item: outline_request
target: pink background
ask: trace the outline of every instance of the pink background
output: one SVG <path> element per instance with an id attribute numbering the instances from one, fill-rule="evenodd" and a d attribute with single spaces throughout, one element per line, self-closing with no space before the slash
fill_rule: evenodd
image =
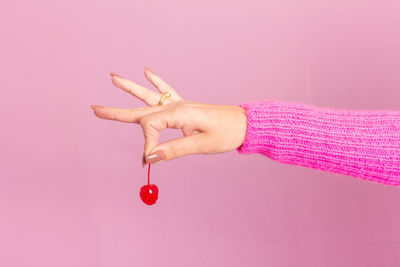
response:
<path id="1" fill-rule="evenodd" d="M 0 10 L 1 105 L 0 248 L 0 266 L 52 266 L 149 266 L 326 266 L 400 266 L 400 188 L 297 166 L 280 164 L 260 155 L 242 156 L 235 151 L 213 156 L 191 156 L 154 166 L 152 180 L 160 187 L 160 199 L 155 206 L 146 206 L 139 199 L 139 189 L 146 181 L 146 170 L 140 167 L 143 143 L 140 126 L 97 119 L 89 108 L 91 104 L 125 107 L 140 107 L 142 103 L 112 85 L 108 72 L 114 71 L 150 88 L 142 72 L 146 64 L 177 89 L 184 98 L 209 103 L 230 104 L 270 98 L 348 109 L 400 109 L 400 29 L 399 2 L 395 0 L 356 0 L 210 1 L 131 1 L 126 0 L 38 1 L 3 1 Z M 163 134 L 163 139 L 178 136 L 177 132 L 171 130 Z"/>

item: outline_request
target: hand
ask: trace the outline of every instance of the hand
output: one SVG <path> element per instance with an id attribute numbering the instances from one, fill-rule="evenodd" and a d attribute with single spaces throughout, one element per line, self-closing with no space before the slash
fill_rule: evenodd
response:
<path id="1" fill-rule="evenodd" d="M 143 159 L 142 164 L 160 162 L 191 154 L 210 154 L 226 152 L 239 147 L 244 141 L 246 133 L 246 117 L 245 110 L 239 106 L 206 104 L 184 100 L 175 90 L 150 70 L 145 68 L 145 77 L 157 88 L 160 93 L 155 92 L 139 85 L 114 73 L 111 73 L 113 85 L 129 93 L 145 102 L 150 107 L 125 109 L 92 105 L 95 114 L 98 118 L 141 124 L 145 139 Z M 158 144 L 160 131 L 166 128 L 182 129 L 183 137 Z M 172 95 L 160 106 L 158 102 L 164 92 L 168 92 Z"/>

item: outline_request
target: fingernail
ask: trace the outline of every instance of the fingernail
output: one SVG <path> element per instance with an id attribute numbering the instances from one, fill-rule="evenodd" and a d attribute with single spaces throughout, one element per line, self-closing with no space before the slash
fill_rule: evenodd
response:
<path id="1" fill-rule="evenodd" d="M 122 78 L 124 78 L 122 76 L 116 73 L 112 72 L 110 72 L 110 74 L 112 77 L 115 76 Z"/>
<path id="2" fill-rule="evenodd" d="M 149 68 L 146 66 L 145 65 L 145 69 L 149 71 L 151 73 L 153 73 L 153 71 Z"/>
<path id="3" fill-rule="evenodd" d="M 146 163 L 151 164 L 164 160 L 165 160 L 166 157 L 164 151 L 162 150 L 158 150 L 148 155 L 145 159 L 146 159 Z"/>
<path id="4" fill-rule="evenodd" d="M 91 105 L 90 107 L 93 109 L 97 108 L 101 108 L 104 106 L 96 105 Z"/>
<path id="5" fill-rule="evenodd" d="M 143 152 L 142 159 L 142 169 L 146 164 L 145 159 L 145 155 Z"/>

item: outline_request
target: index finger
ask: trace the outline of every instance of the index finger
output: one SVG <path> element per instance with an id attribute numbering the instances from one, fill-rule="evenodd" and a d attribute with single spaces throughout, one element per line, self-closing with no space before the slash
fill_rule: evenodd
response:
<path id="1" fill-rule="evenodd" d="M 141 108 L 123 108 L 105 107 L 92 105 L 91 108 L 93 109 L 96 116 L 103 119 L 113 120 L 122 122 L 133 123 L 139 123 L 141 117 L 158 111 L 162 109 L 162 106 L 158 106 Z"/>

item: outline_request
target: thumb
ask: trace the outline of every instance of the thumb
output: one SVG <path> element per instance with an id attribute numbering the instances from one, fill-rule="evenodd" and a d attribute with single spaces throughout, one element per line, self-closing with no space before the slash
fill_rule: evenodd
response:
<path id="1" fill-rule="evenodd" d="M 175 139 L 162 143 L 155 147 L 152 151 L 146 158 L 146 163 L 151 164 L 161 162 L 178 158 L 186 155 L 193 154 L 199 154 L 207 152 L 207 133 L 200 133 L 193 135 Z"/>

